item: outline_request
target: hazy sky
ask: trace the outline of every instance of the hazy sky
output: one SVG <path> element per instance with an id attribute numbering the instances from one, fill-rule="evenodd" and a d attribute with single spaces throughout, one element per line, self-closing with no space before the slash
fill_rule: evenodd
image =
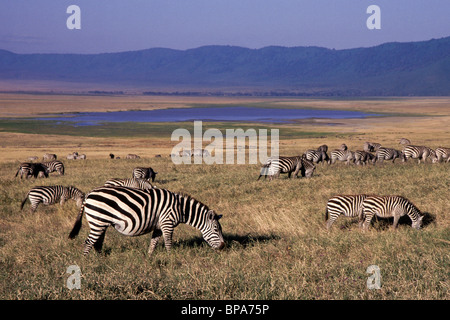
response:
<path id="1" fill-rule="evenodd" d="M 317 46 L 340 49 L 372 46 L 387 42 L 419 41 L 450 36 L 450 0 L 67 0 L 0 0 L 0 48 L 19 53 L 93 53 L 126 51 L 160 47 L 179 49 L 188 49 L 206 45 L 233 45 L 251 48 L 259 48 L 271 45 L 288 46 Z M 69 5 L 77 5 L 81 10 L 81 30 L 69 30 L 65 24 L 70 15 L 66 11 Z M 369 30 L 365 24 L 370 15 L 366 11 L 370 5 L 378 5 L 381 10 L 381 30 Z"/>

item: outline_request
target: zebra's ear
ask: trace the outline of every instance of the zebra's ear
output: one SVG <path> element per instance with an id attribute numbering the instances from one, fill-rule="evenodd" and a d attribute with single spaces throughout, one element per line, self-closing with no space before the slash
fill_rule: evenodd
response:
<path id="1" fill-rule="evenodd" d="M 216 220 L 218 220 L 222 218 L 224 216 L 221 214 L 216 216 Z"/>

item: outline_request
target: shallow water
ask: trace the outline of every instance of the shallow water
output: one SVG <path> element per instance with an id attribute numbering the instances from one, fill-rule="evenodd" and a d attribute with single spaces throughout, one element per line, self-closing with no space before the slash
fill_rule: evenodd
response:
<path id="1" fill-rule="evenodd" d="M 333 110 L 301 109 L 269 108 L 237 107 L 208 107 L 206 108 L 181 108 L 150 110 L 136 111 L 102 112 L 91 112 L 67 114 L 51 117 L 38 117 L 37 120 L 53 120 L 74 122 L 78 125 L 96 125 L 102 122 L 169 122 L 192 121 L 198 120 L 205 121 L 237 121 L 258 122 L 283 123 L 292 121 L 298 119 L 323 118 L 337 119 L 358 118 L 363 118 L 369 116 L 376 116 L 376 114 L 371 114 L 353 111 Z"/>

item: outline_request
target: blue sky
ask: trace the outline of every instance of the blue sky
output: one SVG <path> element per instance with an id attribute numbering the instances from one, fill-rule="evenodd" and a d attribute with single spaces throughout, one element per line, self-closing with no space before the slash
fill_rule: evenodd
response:
<path id="1" fill-rule="evenodd" d="M 340 49 L 372 46 L 387 42 L 419 41 L 450 36 L 450 0 L 444 0 L 68 0 L 3 0 L 0 4 L 0 48 L 19 53 L 94 53 L 128 51 L 159 47 L 178 49 L 188 49 L 208 45 L 233 45 L 251 48 L 259 48 L 272 45 L 287 46 L 317 46 Z M 67 15 L 66 10 L 69 5 L 78 5 L 81 10 L 81 30 L 69 30 L 66 26 Z M 367 15 L 366 10 L 369 5 L 378 5 L 381 10 L 381 30 L 369 30 L 366 26 Z"/>

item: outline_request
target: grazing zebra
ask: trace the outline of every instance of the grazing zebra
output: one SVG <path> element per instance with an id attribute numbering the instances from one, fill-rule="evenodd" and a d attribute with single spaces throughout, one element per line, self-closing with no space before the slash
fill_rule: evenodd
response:
<path id="1" fill-rule="evenodd" d="M 77 159 L 86 160 L 86 155 L 84 154 L 80 154 L 82 155 L 79 155 L 75 158 Z"/>
<path id="2" fill-rule="evenodd" d="M 198 156 L 202 157 L 206 157 L 210 156 L 210 154 L 208 150 L 204 149 L 195 149 L 191 151 L 191 156 L 195 157 Z"/>
<path id="3" fill-rule="evenodd" d="M 311 178 L 316 168 L 313 162 L 309 160 L 302 157 L 300 160 L 301 162 L 300 172 L 302 177 Z"/>
<path id="4" fill-rule="evenodd" d="M 135 154 L 128 154 L 126 157 L 126 159 L 140 159 L 140 156 L 139 156 Z"/>
<path id="5" fill-rule="evenodd" d="M 64 170 L 64 165 L 61 161 L 57 160 L 52 160 L 54 161 L 44 162 L 41 164 L 46 167 L 47 167 L 48 171 L 48 173 L 57 172 L 58 172 L 59 175 L 64 175 L 65 169 Z"/>
<path id="6" fill-rule="evenodd" d="M 363 209 L 363 201 L 366 199 L 367 195 L 362 194 L 358 195 L 340 195 L 331 197 L 328 201 L 325 214 L 325 218 L 327 221 L 327 229 L 330 229 L 332 225 L 342 213 L 346 217 L 358 217 L 361 225 L 363 220 L 363 215 L 362 217 Z"/>
<path id="7" fill-rule="evenodd" d="M 403 152 L 392 148 L 380 147 L 377 151 L 374 158 L 372 160 L 373 164 L 374 163 L 378 161 L 382 164 L 384 160 L 392 160 L 393 164 L 395 161 L 395 159 L 400 158 L 403 162 L 407 160 L 406 159 L 405 156 Z"/>
<path id="8" fill-rule="evenodd" d="M 58 155 L 54 154 L 47 153 L 43 155 L 43 161 L 48 161 L 57 160 L 57 156 Z"/>
<path id="9" fill-rule="evenodd" d="M 134 178 L 128 179 L 122 179 L 112 178 L 114 179 L 107 180 L 104 185 L 105 186 L 121 186 L 135 188 L 144 190 L 148 190 L 153 188 L 152 184 L 147 180 L 145 179 L 138 179 Z"/>
<path id="10" fill-rule="evenodd" d="M 363 165 L 367 165 L 365 164 L 369 161 L 374 161 L 372 160 L 376 157 L 372 153 L 364 151 L 358 150 L 356 150 L 354 156 L 355 164 L 358 165 L 362 164 Z"/>
<path id="11" fill-rule="evenodd" d="M 77 159 L 78 155 L 78 152 L 74 152 L 72 153 L 67 155 L 67 159 L 69 160 L 73 160 Z"/>
<path id="12" fill-rule="evenodd" d="M 450 162 L 450 148 L 439 147 L 435 149 L 435 158 L 433 158 L 433 163 L 440 162 L 443 160 L 447 159 L 446 161 L 447 163 Z"/>
<path id="13" fill-rule="evenodd" d="M 351 161 L 354 162 L 354 152 L 353 152 L 349 150 L 335 150 L 330 153 L 331 160 L 331 164 L 333 164 L 337 161 L 336 160 L 342 161 L 346 161 L 347 166 Z"/>
<path id="14" fill-rule="evenodd" d="M 36 178 L 41 176 L 44 175 L 47 179 L 48 177 L 48 168 L 41 163 L 34 163 L 24 162 L 26 163 L 21 163 L 15 175 L 16 178 L 20 172 L 20 178 L 22 179 L 24 175 L 26 179 L 30 178 L 32 176 Z"/>
<path id="15" fill-rule="evenodd" d="M 324 144 L 325 145 L 322 145 L 319 147 L 317 149 L 318 152 L 322 152 L 322 151 L 326 153 L 328 150 L 328 146 Z"/>
<path id="16" fill-rule="evenodd" d="M 50 205 L 54 204 L 59 201 L 62 206 L 66 200 L 71 199 L 75 200 L 77 202 L 77 206 L 80 207 L 84 198 L 84 193 L 78 189 L 72 186 L 66 187 L 59 185 L 54 186 L 41 186 L 32 188 L 27 194 L 27 195 L 21 204 L 21 210 L 22 210 L 28 198 L 31 204 L 31 212 L 33 213 L 41 202 L 45 205 Z"/>
<path id="17" fill-rule="evenodd" d="M 405 138 L 401 138 L 399 141 L 399 144 L 406 145 L 410 145 L 411 143 L 411 141 L 410 140 Z"/>
<path id="18" fill-rule="evenodd" d="M 376 152 L 381 146 L 381 144 L 377 143 L 365 142 L 363 146 L 363 150 L 366 152 Z"/>
<path id="19" fill-rule="evenodd" d="M 394 217 L 393 227 L 396 228 L 400 217 L 406 214 L 412 220 L 412 228 L 421 229 L 423 216 L 417 207 L 407 199 L 401 196 L 370 196 L 365 199 L 363 205 L 363 218 L 364 216 L 363 228 L 367 230 L 374 215 L 384 218 L 390 217 Z"/>
<path id="20" fill-rule="evenodd" d="M 166 250 L 170 251 L 172 244 L 172 237 L 174 229 L 179 223 L 184 223 L 192 226 L 200 230 L 206 242 L 215 249 L 222 249 L 225 245 L 219 220 L 223 215 L 218 215 L 204 204 L 188 196 L 157 188 L 146 191 L 137 189 L 122 187 L 100 187 L 91 191 L 86 197 L 69 237 L 71 239 L 75 238 L 81 229 L 83 213 L 84 212 L 90 227 L 90 232 L 85 242 L 84 255 L 88 254 L 93 246 L 97 251 L 101 251 L 106 230 L 111 224 L 121 234 L 129 236 L 139 236 L 153 231 L 148 252 L 149 256 L 153 251 L 162 235 L 164 239 Z"/>
<path id="21" fill-rule="evenodd" d="M 320 162 L 322 162 L 322 164 L 326 162 L 329 164 L 330 163 L 330 159 L 325 151 L 309 150 L 307 150 L 304 155 L 307 160 L 311 161 L 316 164 Z"/>
<path id="22" fill-rule="evenodd" d="M 263 176 L 269 176 L 269 180 L 273 180 L 274 175 L 277 179 L 281 173 L 287 173 L 289 178 L 291 177 L 292 171 L 297 178 L 299 172 L 302 165 L 301 156 L 297 156 L 289 157 L 281 156 L 277 158 L 269 158 L 264 166 L 261 168 L 260 175 L 257 180 L 258 180 Z"/>
<path id="23" fill-rule="evenodd" d="M 154 182 L 157 172 L 156 172 L 150 167 L 147 168 L 143 167 L 137 167 L 133 169 L 132 174 L 132 178 L 141 179 L 151 179 L 153 183 Z"/>
<path id="24" fill-rule="evenodd" d="M 425 164 L 427 158 L 429 157 L 433 160 L 434 157 L 436 156 L 434 150 L 428 147 L 424 146 L 418 146 L 408 145 L 403 149 L 404 157 L 405 155 L 405 160 L 408 160 L 410 158 L 414 159 L 418 159 L 418 161 L 419 165 L 422 159 Z"/>

